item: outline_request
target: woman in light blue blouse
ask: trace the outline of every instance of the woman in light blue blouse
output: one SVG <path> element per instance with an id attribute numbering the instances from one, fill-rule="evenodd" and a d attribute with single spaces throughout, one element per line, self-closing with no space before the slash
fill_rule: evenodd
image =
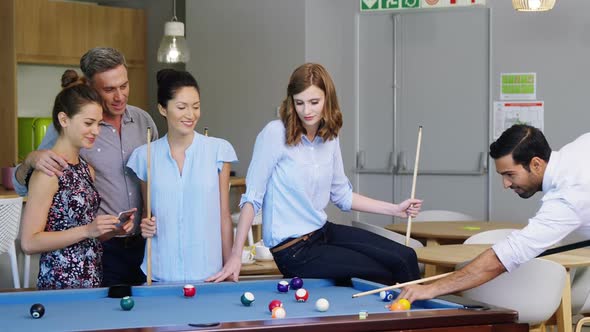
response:
<path id="1" fill-rule="evenodd" d="M 217 281 L 229 278 L 237 281 L 241 265 L 241 252 L 249 228 L 256 213 L 262 209 L 264 243 L 269 246 L 280 271 L 287 277 L 297 276 L 302 277 L 346 279 L 357 277 L 390 284 L 420 278 L 416 255 L 413 249 L 360 229 L 328 222 L 324 210 L 330 200 L 343 211 L 353 210 L 402 217 L 419 213 L 422 201 L 417 199 L 408 199 L 398 205 L 369 198 L 353 192 L 352 187 L 344 172 L 338 134 L 343 122 L 333 83 L 327 71 L 319 64 L 307 63 L 297 68 L 292 74 L 280 112 L 281 119 L 270 122 L 258 135 L 246 180 L 248 191 L 242 196 L 240 220 L 231 256 L 221 272 L 207 280 Z"/>
<path id="2" fill-rule="evenodd" d="M 142 236 L 152 238 L 152 278 L 157 281 L 195 281 L 202 280 L 218 272 L 229 258 L 233 240 L 232 224 L 229 206 L 229 184 L 230 164 L 237 161 L 234 149 L 226 140 L 197 134 L 194 129 L 200 116 L 200 92 L 197 82 L 189 72 L 164 69 L 157 73 L 158 93 L 158 110 L 167 120 L 168 134 L 154 142 L 150 145 L 151 173 L 151 220 L 145 218 L 146 210 L 141 224 Z M 146 195 L 147 165 L 147 146 L 143 145 L 134 151 L 127 164 L 142 181 L 142 192 Z M 142 266 L 143 272 L 147 270 L 146 254 Z"/>

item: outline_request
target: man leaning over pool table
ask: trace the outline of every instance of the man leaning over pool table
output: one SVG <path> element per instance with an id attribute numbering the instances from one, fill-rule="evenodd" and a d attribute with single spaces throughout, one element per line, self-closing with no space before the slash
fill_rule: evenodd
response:
<path id="1" fill-rule="evenodd" d="M 541 191 L 545 192 L 540 209 L 524 228 L 513 232 L 505 239 L 484 252 L 457 272 L 428 285 L 413 285 L 405 287 L 398 298 L 405 298 L 411 301 L 427 299 L 476 287 L 496 277 L 506 271 L 512 271 L 522 264 L 536 257 L 546 249 L 558 243 L 574 231 L 585 238 L 590 238 L 590 169 L 588 165 L 590 161 L 590 133 L 584 134 L 558 151 L 552 151 L 542 132 L 538 129 L 527 125 L 513 125 L 490 145 L 490 156 L 494 159 L 497 173 L 501 175 L 504 187 L 513 189 L 519 196 L 526 199 Z"/>

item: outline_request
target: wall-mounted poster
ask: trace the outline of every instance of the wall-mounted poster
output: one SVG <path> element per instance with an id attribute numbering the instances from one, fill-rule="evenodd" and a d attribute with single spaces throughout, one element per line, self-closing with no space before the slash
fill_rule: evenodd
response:
<path id="1" fill-rule="evenodd" d="M 533 126 L 543 131 L 544 129 L 544 101 L 510 101 L 508 102 L 494 102 L 494 118 L 493 139 L 496 140 L 501 135 L 503 131 L 515 124 L 525 124 Z"/>

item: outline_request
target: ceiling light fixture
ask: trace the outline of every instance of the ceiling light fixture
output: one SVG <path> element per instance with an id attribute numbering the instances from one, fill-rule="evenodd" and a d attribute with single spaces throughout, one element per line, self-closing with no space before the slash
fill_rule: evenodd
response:
<path id="1" fill-rule="evenodd" d="M 514 9 L 518 11 L 547 11 L 553 8 L 556 0 L 512 0 L 512 4 Z"/>
<path id="2" fill-rule="evenodd" d="M 157 61 L 161 63 L 187 63 L 190 58 L 190 53 L 184 35 L 185 30 L 183 22 L 179 22 L 176 16 L 176 0 L 174 0 L 173 7 L 174 5 L 174 15 L 171 21 L 165 23 L 164 35 L 160 43 L 157 54 Z"/>

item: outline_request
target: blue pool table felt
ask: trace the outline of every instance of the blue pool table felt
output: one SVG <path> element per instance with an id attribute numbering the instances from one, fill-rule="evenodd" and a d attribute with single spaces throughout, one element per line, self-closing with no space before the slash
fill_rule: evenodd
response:
<path id="1" fill-rule="evenodd" d="M 50 331 L 112 329 L 148 326 L 152 327 L 233 321 L 266 320 L 272 319 L 268 307 L 271 300 L 276 299 L 282 301 L 288 318 L 305 318 L 322 316 L 355 315 L 365 309 L 369 314 L 388 312 L 378 293 L 358 298 L 352 298 L 353 294 L 381 287 L 382 285 L 354 278 L 352 287 L 335 286 L 334 281 L 321 279 L 304 279 L 304 287 L 310 294 L 307 302 L 297 302 L 294 297 L 295 291 L 291 290 L 286 293 L 279 293 L 276 286 L 280 279 L 213 284 L 207 283 L 196 283 L 197 293 L 194 298 L 184 298 L 182 288 L 183 284 L 142 286 L 132 288 L 135 305 L 131 311 L 122 310 L 119 303 L 120 299 L 107 297 L 108 288 L 76 290 L 40 291 L 4 293 L 0 294 L 0 323 L 10 331 Z M 412 310 L 463 308 L 460 304 L 435 299 L 427 301 L 418 301 L 412 304 Z M 33 319 L 29 314 L 29 307 L 35 303 L 42 303 L 45 307 L 45 315 L 39 319 Z M 320 298 L 326 298 L 331 305 L 327 312 L 320 312 L 315 309 L 315 301 Z M 255 300 L 250 307 L 241 304 L 240 297 L 245 291 L 253 292 Z"/>

